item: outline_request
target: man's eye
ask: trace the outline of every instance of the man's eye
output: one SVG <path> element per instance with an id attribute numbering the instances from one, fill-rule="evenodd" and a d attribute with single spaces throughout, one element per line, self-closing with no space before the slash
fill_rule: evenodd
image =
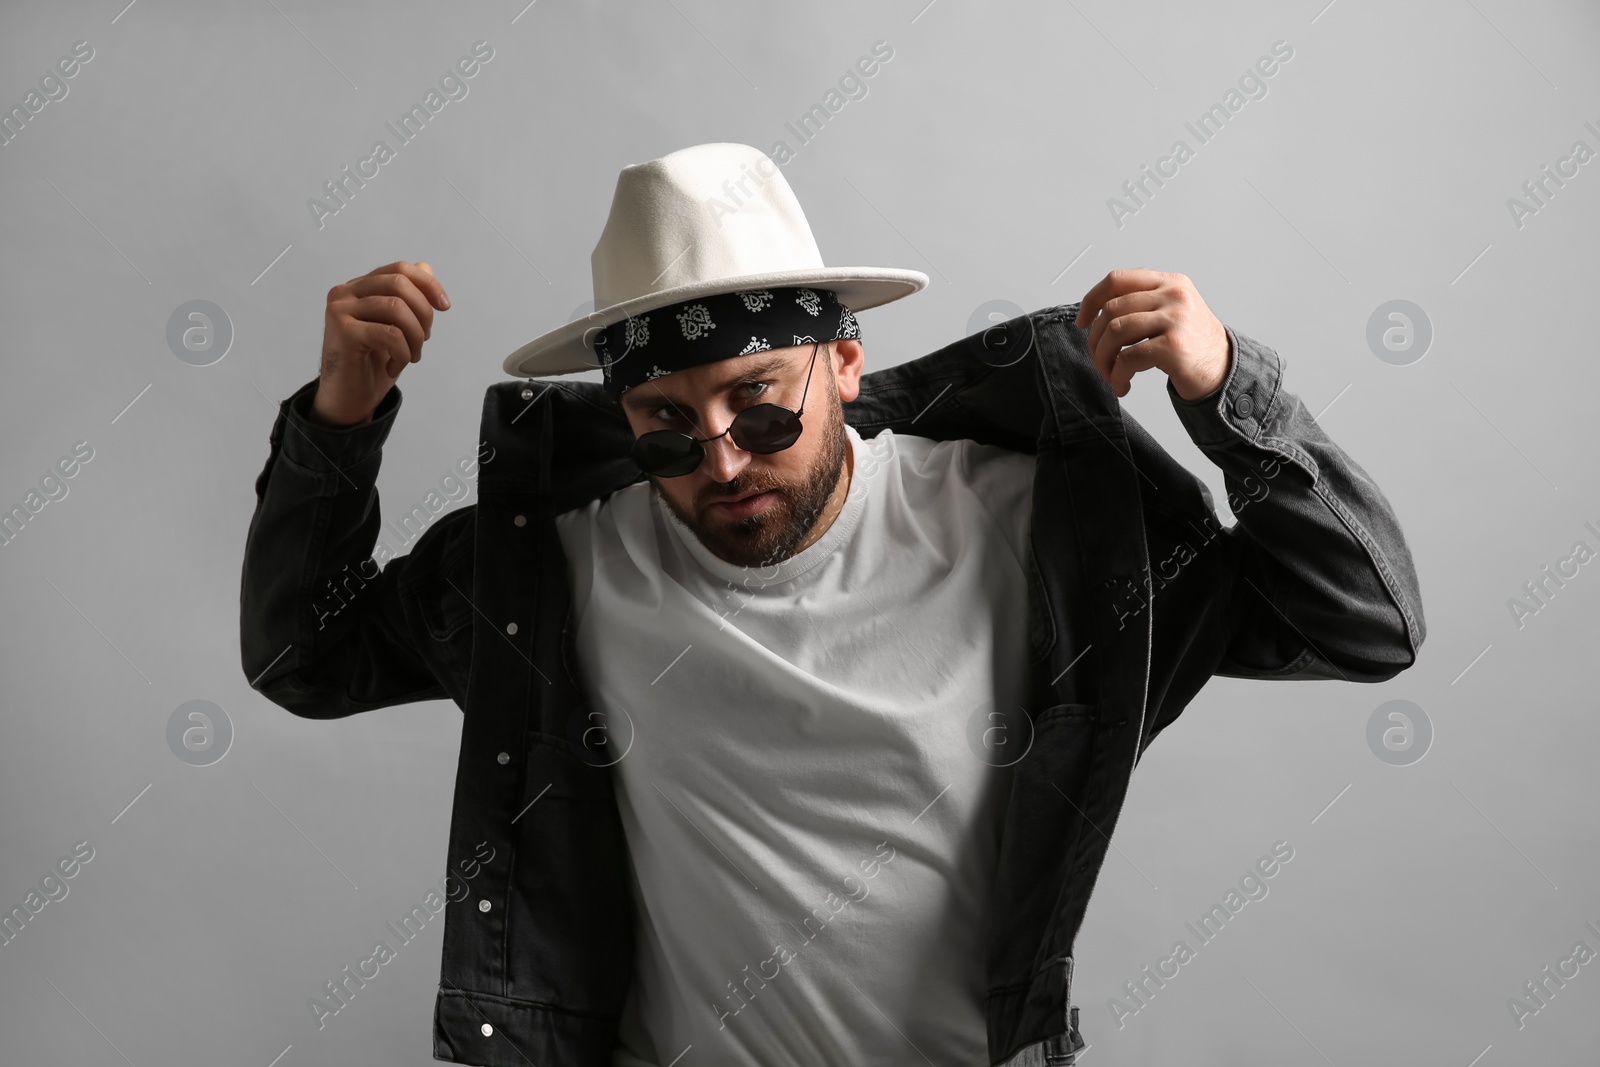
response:
<path id="1" fill-rule="evenodd" d="M 660 421 L 674 421 L 681 417 L 679 409 L 675 407 L 661 407 L 651 412 L 651 417 Z M 746 397 L 752 399 L 763 394 L 770 386 L 769 382 L 762 380 L 750 380 L 739 383 L 739 388 L 757 388 L 762 392 L 749 392 Z"/>

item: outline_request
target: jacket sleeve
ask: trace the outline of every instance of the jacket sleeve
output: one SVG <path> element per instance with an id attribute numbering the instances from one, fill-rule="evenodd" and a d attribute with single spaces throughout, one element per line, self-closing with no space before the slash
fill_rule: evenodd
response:
<path id="1" fill-rule="evenodd" d="M 1397 516 L 1385 496 L 1361 466 L 1328 437 L 1298 397 L 1283 388 L 1284 361 L 1275 350 L 1228 327 L 1232 358 L 1223 386 L 1207 397 L 1186 402 L 1167 381 L 1167 390 L 1179 418 L 1196 445 L 1222 469 L 1236 525 L 1220 532 L 1223 550 L 1221 606 L 1225 645 L 1213 674 L 1245 678 L 1380 682 L 1413 665 L 1426 633 L 1416 571 Z"/>
<path id="2" fill-rule="evenodd" d="M 252 688 L 298 716 L 326 719 L 402 703 L 446 697 L 435 671 L 436 649 L 416 600 L 401 593 L 419 552 L 391 559 L 380 569 L 372 554 L 381 522 L 376 482 L 383 445 L 402 401 L 397 387 L 390 390 L 367 423 L 341 429 L 310 421 L 307 412 L 317 384 L 315 378 L 282 402 L 270 436 L 270 454 L 255 484 L 256 504 L 246 538 L 240 593 L 240 639 L 243 670 Z"/>

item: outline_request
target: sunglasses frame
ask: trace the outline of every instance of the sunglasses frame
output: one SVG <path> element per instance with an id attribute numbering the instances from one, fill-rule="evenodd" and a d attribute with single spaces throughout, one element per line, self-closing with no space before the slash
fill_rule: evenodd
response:
<path id="1" fill-rule="evenodd" d="M 694 473 L 704 460 L 706 451 L 704 445 L 723 436 L 731 435 L 734 442 L 742 450 L 758 454 L 771 454 L 790 448 L 799 438 L 803 430 L 800 420 L 803 414 L 810 380 L 821 342 L 815 342 L 799 410 L 772 403 L 757 404 L 738 412 L 722 433 L 705 438 L 697 438 L 676 430 L 664 429 L 650 431 L 637 437 L 629 455 L 645 474 L 657 477 L 679 477 Z M 738 432 L 742 419 L 748 427 L 780 418 L 793 424 L 785 427 L 793 432 L 786 442 L 771 448 L 753 447 L 743 431 Z M 688 448 L 684 455 L 652 469 L 640 461 L 643 454 L 658 444 Z"/>

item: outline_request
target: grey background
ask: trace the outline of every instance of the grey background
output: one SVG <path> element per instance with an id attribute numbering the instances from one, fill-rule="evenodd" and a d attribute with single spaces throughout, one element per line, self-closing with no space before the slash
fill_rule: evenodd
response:
<path id="1" fill-rule="evenodd" d="M 5 389 L 0 390 L 0 501 L 9 509 L 80 439 L 95 454 L 0 556 L 6 627 L 0 779 L 0 911 L 10 911 L 79 840 L 95 855 L 0 955 L 0 1060 L 7 1064 L 428 1064 L 442 922 L 435 922 L 319 1033 L 305 1002 L 442 875 L 461 712 L 447 702 L 403 706 L 327 723 L 299 720 L 249 690 L 238 660 L 237 601 L 242 545 L 277 401 L 316 374 L 327 288 L 394 259 L 429 260 L 455 303 L 401 383 L 406 402 L 378 480 L 386 517 L 408 512 L 475 444 L 481 399 L 510 349 L 569 319 L 591 297 L 589 261 L 620 167 L 707 140 L 796 149 L 786 167 L 828 263 L 918 267 L 933 278 L 929 291 L 861 316 L 869 369 L 903 362 L 971 332 L 973 311 L 992 299 L 1029 309 L 1075 300 L 1113 267 L 1185 272 L 1219 318 L 1284 355 L 1287 383 L 1394 502 L 1419 565 L 1430 634 L 1417 667 L 1382 685 L 1213 681 L 1141 764 L 1076 950 L 1087 1064 L 1574 1064 L 1594 1062 L 1600 962 L 1591 962 L 1519 1031 L 1506 1001 L 1600 926 L 1593 654 L 1600 627 L 1600 564 L 1588 564 L 1519 629 L 1507 601 L 1581 540 L 1600 549 L 1593 401 L 1599 381 L 1593 320 L 1600 161 L 1590 162 L 1520 228 L 1505 203 L 1600 123 L 1600 9 L 1586 3 L 1117 3 L 732 5 L 695 0 L 617 4 L 184 4 L 7 4 L 0 20 L 0 105 L 10 109 L 81 39 L 95 55 L 0 154 Z M 305 204 L 480 39 L 495 55 L 427 128 L 320 230 Z M 1279 839 L 1296 850 L 1269 887 L 1120 1029 L 1106 1002 L 1157 959 Z M 1367 746 L 1367 719 L 1387 699 L 1415 701 L 1436 731 L 1424 760 L 1391 767 Z M 222 761 L 195 768 L 168 750 L 168 717 L 195 698 L 224 708 L 236 736 Z M 1425 358 L 1394 367 L 1367 347 L 1368 315 L 1394 298 L 1416 302 L 1435 330 Z M 195 298 L 223 307 L 236 334 L 224 359 L 199 368 L 166 344 L 168 316 Z M 1223 499 L 1220 474 L 1188 440 L 1152 370 L 1123 403 Z M 1281 40 L 1295 53 L 1213 141 L 1202 146 L 1184 129 Z M 880 39 L 895 53 L 808 145 L 785 129 Z M 1119 229 L 1105 203 L 1182 136 L 1196 156 Z"/>

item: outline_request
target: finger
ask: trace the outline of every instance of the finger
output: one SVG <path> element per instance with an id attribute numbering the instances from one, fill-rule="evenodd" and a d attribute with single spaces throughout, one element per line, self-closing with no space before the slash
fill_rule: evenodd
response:
<path id="1" fill-rule="evenodd" d="M 412 277 L 413 282 L 417 284 L 420 290 L 426 294 L 431 304 L 443 310 L 447 310 L 450 306 L 450 301 L 442 285 L 434 275 L 431 265 L 425 262 L 419 262 L 415 264 L 419 271 L 425 272 L 425 278 Z"/>
<path id="2" fill-rule="evenodd" d="M 353 319 L 343 324 L 342 331 L 360 351 L 382 354 L 385 358 L 385 370 L 391 379 L 397 378 L 403 369 L 412 361 L 408 341 L 403 331 L 393 324 L 359 319 Z"/>
<path id="3" fill-rule="evenodd" d="M 404 299 L 422 327 L 424 340 L 430 338 L 434 309 L 427 296 L 409 276 L 397 273 L 388 273 L 357 279 L 351 286 L 352 292 L 358 296 L 381 294 L 393 295 Z"/>
<path id="4" fill-rule="evenodd" d="M 1114 394 L 1120 398 L 1126 396 L 1131 388 L 1131 378 L 1138 373 L 1159 365 L 1161 355 L 1169 348 L 1167 339 L 1163 334 L 1122 350 L 1115 355 L 1110 381 Z"/>
<path id="5" fill-rule="evenodd" d="M 427 303 L 442 310 L 447 310 L 451 305 L 442 285 L 434 276 L 430 265 L 423 262 L 413 263 L 405 261 L 397 261 L 379 268 L 369 273 L 368 277 L 382 274 L 403 276 L 410 280 L 424 296 Z"/>
<path id="6" fill-rule="evenodd" d="M 1104 301 L 1101 313 L 1090 325 L 1087 340 L 1090 346 L 1097 344 L 1110 322 L 1125 314 L 1157 310 L 1167 304 L 1166 290 L 1153 290 L 1143 290 L 1112 297 Z"/>
<path id="7" fill-rule="evenodd" d="M 404 299 L 423 328 L 424 339 L 431 337 L 431 328 L 435 310 L 427 296 L 411 278 L 402 274 L 382 274 L 357 279 L 351 286 L 351 292 L 357 296 L 380 295 L 392 295 Z"/>
<path id="8" fill-rule="evenodd" d="M 1122 349 L 1164 334 L 1169 324 L 1166 316 L 1157 310 L 1118 315 L 1112 318 L 1102 327 L 1100 337 L 1090 350 L 1092 361 L 1104 380 L 1115 386 L 1112 375 Z"/>
<path id="9" fill-rule="evenodd" d="M 339 310 L 353 318 L 368 322 L 388 324 L 395 326 L 402 332 L 409 348 L 408 362 L 414 362 L 420 358 L 420 349 L 426 337 L 426 332 L 417 317 L 410 303 L 403 297 L 395 294 L 376 293 L 347 301 Z"/>
<path id="10" fill-rule="evenodd" d="M 1087 291 L 1080 301 L 1080 306 L 1073 324 L 1081 328 L 1087 323 L 1092 323 L 1100 312 L 1105 301 L 1115 295 L 1113 278 L 1114 272 L 1110 272 Z"/>
<path id="11" fill-rule="evenodd" d="M 1160 272 L 1140 268 L 1112 270 L 1086 293 L 1081 302 L 1075 325 L 1081 327 L 1086 323 L 1091 322 L 1110 298 L 1129 292 L 1157 288 L 1165 276 Z"/>

